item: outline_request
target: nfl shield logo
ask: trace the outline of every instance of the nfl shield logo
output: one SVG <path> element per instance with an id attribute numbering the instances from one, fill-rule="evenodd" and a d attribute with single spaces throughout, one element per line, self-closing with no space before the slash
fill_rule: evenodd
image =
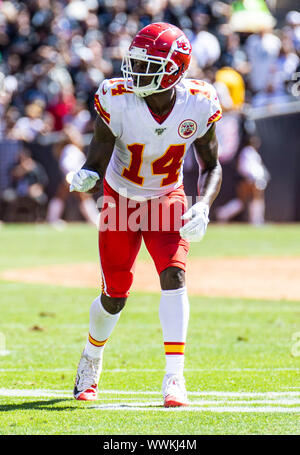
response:
<path id="1" fill-rule="evenodd" d="M 155 128 L 155 132 L 157 135 L 161 135 L 166 129 L 167 128 L 157 128 L 156 130 Z"/>

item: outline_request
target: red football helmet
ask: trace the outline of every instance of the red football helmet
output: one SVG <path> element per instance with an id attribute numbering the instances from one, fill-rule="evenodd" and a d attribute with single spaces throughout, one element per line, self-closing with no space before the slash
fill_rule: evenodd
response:
<path id="1" fill-rule="evenodd" d="M 121 69 L 128 88 L 132 89 L 136 95 L 143 97 L 168 90 L 180 81 L 184 76 L 189 66 L 192 48 L 188 39 L 180 29 L 170 24 L 161 22 L 148 25 L 138 32 L 123 59 Z M 143 73 L 134 69 L 135 61 L 144 62 Z M 145 77 L 149 78 L 151 75 L 152 77 L 151 83 L 145 84 Z"/>

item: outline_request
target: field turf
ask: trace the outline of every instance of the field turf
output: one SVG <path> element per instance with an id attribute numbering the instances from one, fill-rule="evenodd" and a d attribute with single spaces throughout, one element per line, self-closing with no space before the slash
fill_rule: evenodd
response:
<path id="1" fill-rule="evenodd" d="M 45 434 L 118 435 L 287 434 L 300 434 L 300 342 L 300 301 L 271 300 L 190 296 L 191 312 L 186 352 L 185 375 L 191 406 L 185 409 L 166 409 L 162 407 L 161 384 L 164 373 L 164 359 L 162 337 L 158 314 L 159 294 L 133 292 L 105 349 L 103 372 L 101 376 L 99 398 L 96 402 L 82 403 L 72 399 L 72 391 L 78 360 L 86 339 L 90 304 L 99 292 L 94 288 L 74 288 L 51 285 L 14 283 L 2 280 L 0 286 L 0 435 Z M 98 261 L 97 232 L 86 224 L 73 224 L 60 232 L 47 225 L 5 225 L 0 228 L 0 270 L 47 265 Z M 190 257 L 207 257 L 260 256 L 269 257 L 300 256 L 299 227 L 295 225 L 268 225 L 260 229 L 245 225 L 221 226 L 211 225 L 202 243 L 192 245 Z M 149 259 L 148 252 L 143 248 L 139 258 Z"/>

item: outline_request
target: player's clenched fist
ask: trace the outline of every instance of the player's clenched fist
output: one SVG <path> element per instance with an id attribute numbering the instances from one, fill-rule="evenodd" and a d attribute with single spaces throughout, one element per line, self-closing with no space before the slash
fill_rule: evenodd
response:
<path id="1" fill-rule="evenodd" d="M 189 210 L 182 215 L 181 219 L 185 220 L 189 220 L 184 226 L 180 228 L 180 233 L 181 237 L 191 242 L 196 241 L 200 241 L 203 237 L 206 231 L 209 220 L 208 216 L 209 212 L 209 206 L 202 202 L 198 202 L 192 206 Z"/>
<path id="2" fill-rule="evenodd" d="M 97 181 L 100 178 L 97 172 L 92 171 L 85 169 L 81 169 L 73 175 L 70 186 L 70 192 L 75 191 L 82 192 L 86 192 L 93 188 L 95 185 Z"/>

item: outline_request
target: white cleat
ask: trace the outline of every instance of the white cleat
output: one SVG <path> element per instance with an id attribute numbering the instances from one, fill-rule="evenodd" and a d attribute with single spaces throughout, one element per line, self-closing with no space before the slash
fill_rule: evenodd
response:
<path id="1" fill-rule="evenodd" d="M 102 367 L 102 359 L 94 358 L 88 356 L 82 353 L 79 363 L 77 371 L 73 393 L 74 398 L 78 400 L 89 401 L 93 401 L 97 399 L 98 393 L 98 384 L 101 371 Z"/>
<path id="2" fill-rule="evenodd" d="M 189 405 L 187 397 L 187 391 L 186 393 L 185 382 L 184 377 L 180 375 L 165 375 L 163 380 L 163 384 L 162 388 L 164 401 L 164 407 L 170 407 L 187 406 Z"/>

